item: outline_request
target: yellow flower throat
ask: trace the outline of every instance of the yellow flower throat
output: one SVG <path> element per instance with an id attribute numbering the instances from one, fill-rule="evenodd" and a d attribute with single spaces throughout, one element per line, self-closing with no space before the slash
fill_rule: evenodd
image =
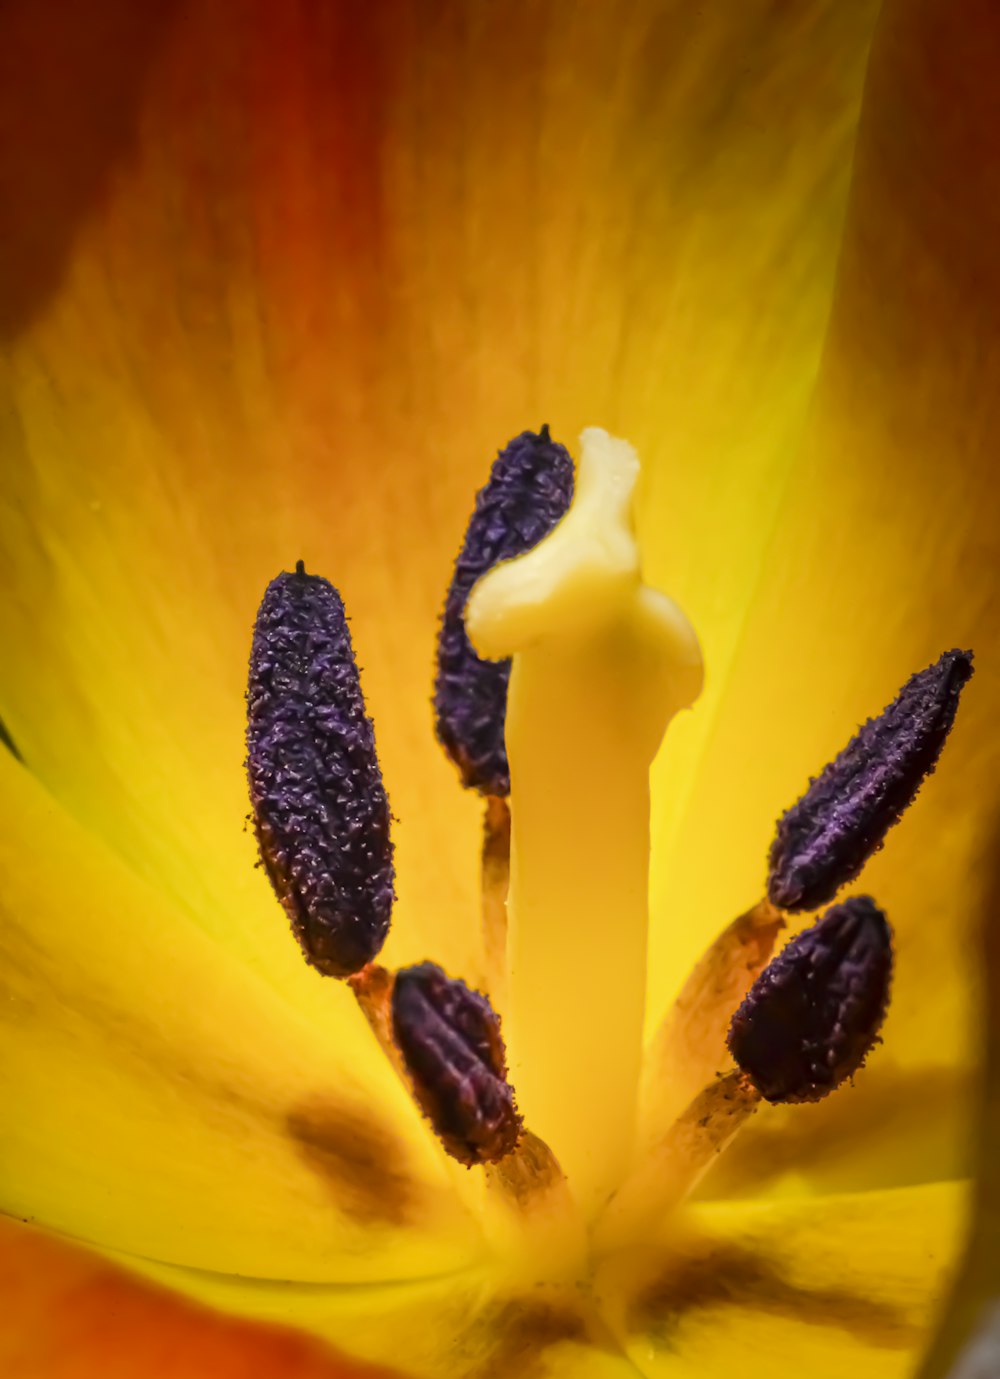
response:
<path id="1" fill-rule="evenodd" d="M 302 568 L 273 582 L 259 615 L 251 667 L 249 761 L 258 837 L 267 870 L 310 962 L 325 974 L 346 977 L 378 1041 L 453 1159 L 477 1172 L 451 1167 L 456 1194 L 479 1221 L 497 1267 L 523 1280 L 582 1279 L 597 1258 L 632 1247 L 686 1195 L 762 1101 L 817 1101 L 857 1071 L 873 1045 L 885 1013 L 892 965 L 891 932 L 870 897 L 852 897 L 832 908 L 768 964 L 786 912 L 815 910 L 855 877 L 935 765 L 971 670 L 971 654 L 954 651 L 913 677 L 883 715 L 868 722 L 779 823 L 770 858 L 769 894 L 724 930 L 695 968 L 647 1050 L 643 1051 L 648 921 L 650 767 L 671 718 L 698 698 L 704 673 L 697 637 L 681 610 L 644 582 L 633 522 L 639 463 L 632 446 L 593 427 L 584 432 L 571 503 L 521 555 L 487 560 L 460 596 L 461 643 L 475 665 L 510 661 L 503 723 L 471 713 L 472 730 L 500 730 L 509 767 L 510 803 L 474 779 L 480 738 L 450 754 L 486 798 L 482 920 L 489 998 L 428 962 L 393 973 L 374 962 L 388 929 L 393 879 L 389 812 L 339 594 Z M 511 443 L 549 454 L 552 444 L 545 428 Z"/>

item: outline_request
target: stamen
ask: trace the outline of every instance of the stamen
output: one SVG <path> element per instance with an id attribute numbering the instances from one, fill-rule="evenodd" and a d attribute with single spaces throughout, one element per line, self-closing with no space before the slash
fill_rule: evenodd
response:
<path id="1" fill-rule="evenodd" d="M 770 958 L 785 921 L 769 902 L 764 899 L 725 928 L 693 968 L 674 1003 L 662 1021 L 644 1056 L 641 1096 L 640 1143 L 646 1148 L 659 1141 L 692 1099 L 730 1066 L 726 1044 L 732 1015 Z"/>
<path id="2" fill-rule="evenodd" d="M 890 706 L 879 716 L 866 722 L 846 747 L 811 784 L 803 796 L 779 821 L 769 857 L 768 897 L 774 905 L 786 910 L 813 910 L 830 901 L 841 887 L 855 879 L 871 855 L 881 847 L 886 834 L 910 805 L 927 775 L 934 769 L 956 715 L 961 690 L 972 675 L 972 652 L 952 650 L 908 681 Z"/>
<path id="3" fill-rule="evenodd" d="M 535 1279 L 579 1278 L 585 1267 L 587 1243 L 586 1231 L 564 1171 L 547 1144 L 525 1127 L 514 1150 L 499 1162 L 485 1166 L 489 1211 L 485 1221 L 488 1237 L 499 1258 L 504 1260 L 513 1281 L 521 1281 L 530 1274 Z"/>
<path id="4" fill-rule="evenodd" d="M 468 597 L 476 581 L 497 563 L 527 552 L 551 531 L 569 507 L 573 494 L 573 461 L 564 447 L 552 441 L 546 424 L 537 435 L 528 430 L 511 441 L 494 462 L 488 482 L 479 492 L 448 592 L 439 635 L 435 694 L 436 732 L 443 746 L 459 768 L 464 784 L 486 795 L 505 797 L 511 792 L 504 729 L 511 660 L 484 661 L 476 654 L 466 633 L 464 613 Z"/>
<path id="5" fill-rule="evenodd" d="M 763 971 L 733 1017 L 728 1044 L 734 1059 L 767 1101 L 774 1102 L 818 1101 L 859 1070 L 875 1042 L 887 1009 L 892 966 L 891 932 L 885 916 L 870 897 L 854 897 L 830 909 L 822 919 L 791 941 Z"/>
<path id="6" fill-rule="evenodd" d="M 469 989 L 462 980 L 450 979 L 437 964 L 423 963 L 397 972 L 392 994 L 393 1032 L 417 1099 L 449 1154 L 466 1165 L 500 1161 L 516 1147 L 522 1124 L 506 1074 L 506 1056 L 499 1021 L 485 997 Z"/>
<path id="7" fill-rule="evenodd" d="M 267 588 L 256 621 L 251 652 L 248 692 L 247 767 L 258 842 L 263 863 L 308 961 L 324 974 L 343 977 L 359 970 L 379 952 L 388 931 L 394 894 L 390 813 L 376 754 L 373 725 L 367 716 L 344 607 L 338 592 L 324 579 L 306 574 L 301 560 L 294 574 L 282 573 Z"/>
<path id="8" fill-rule="evenodd" d="M 391 1000 L 395 977 L 394 972 L 373 961 L 347 979 L 347 984 L 353 992 L 357 1003 L 380 1047 L 402 1080 L 407 1081 L 405 1070 L 399 1050 L 393 1038 L 392 1029 Z"/>
<path id="9" fill-rule="evenodd" d="M 483 1163 L 485 1196 L 478 1198 L 474 1209 L 483 1213 L 483 1223 L 493 1250 L 508 1263 L 514 1277 L 521 1278 L 528 1267 L 536 1278 L 573 1274 L 585 1250 L 585 1232 L 564 1173 L 548 1145 L 517 1120 L 521 1129 L 511 1150 L 495 1160 L 473 1159 Z M 347 980 L 374 1035 L 394 1069 L 438 1129 L 436 1113 L 429 1109 L 427 1088 L 417 1080 L 394 1030 L 394 991 L 398 975 L 373 962 Z M 451 983 L 489 1011 L 488 1058 L 493 1057 L 497 1021 L 487 1003 L 459 983 Z M 460 1162 L 469 1165 L 467 1136 L 461 1136 Z M 439 968 L 424 964 L 440 981 L 448 982 Z M 403 992 L 405 1026 L 407 1001 L 420 1006 Z M 406 981 L 417 968 L 401 974 Z"/>
<path id="10" fill-rule="evenodd" d="M 508 800 L 495 796 L 487 796 L 481 857 L 481 926 L 488 987 L 491 1000 L 501 1011 L 505 1008 L 507 991 L 506 955 L 507 935 L 507 900 L 509 885 L 511 818 Z"/>
<path id="11" fill-rule="evenodd" d="M 760 1105 L 760 1094 L 743 1072 L 730 1072 L 716 1077 L 695 1096 L 666 1131 L 641 1157 L 635 1169 L 611 1198 L 594 1228 L 594 1252 L 607 1253 L 640 1239 L 649 1231 L 650 1223 L 660 1220 L 687 1198 Z"/>
<path id="12" fill-rule="evenodd" d="M 859 1069 L 875 1042 L 887 1007 L 892 958 L 890 930 L 883 914 L 868 897 L 857 897 L 831 909 L 824 918 L 787 945 L 756 980 L 732 1020 L 727 1044 L 738 1068 L 715 1074 L 667 1128 L 659 1120 L 656 1137 L 647 1143 L 628 1177 L 611 1197 L 594 1230 L 594 1248 L 601 1253 L 622 1247 L 646 1233 L 650 1222 L 676 1207 L 693 1189 L 755 1111 L 761 1099 L 776 1102 L 819 1101 Z"/>

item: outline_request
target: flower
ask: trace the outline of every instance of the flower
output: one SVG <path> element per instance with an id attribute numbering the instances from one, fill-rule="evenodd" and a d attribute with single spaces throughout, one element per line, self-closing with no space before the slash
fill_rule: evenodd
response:
<path id="1" fill-rule="evenodd" d="M 692 1221 L 697 1233 L 629 1313 L 630 1357 L 647 1374 L 906 1372 L 959 1241 L 973 1088 L 976 927 L 988 880 L 978 862 L 994 782 L 996 264 L 995 71 L 1000 34 L 987 0 L 884 5 L 870 60 L 876 5 L 483 5 L 148 5 L 105 0 L 81 14 L 14 3 L 0 18 L 8 223 L 0 298 L 6 357 L 1 712 L 25 765 L 2 758 L 4 1206 L 233 1311 L 311 1329 L 356 1355 L 443 1373 L 442 1341 L 463 1335 L 468 1369 L 539 1362 L 575 1375 L 611 1375 L 624 1364 L 542 1303 L 491 1306 L 435 1149 L 345 996 L 299 962 L 243 832 L 242 697 L 247 630 L 266 580 L 297 557 L 335 575 L 351 612 L 397 829 L 398 906 L 388 958 L 472 973 L 478 813 L 438 756 L 428 722 L 433 625 L 470 495 L 498 441 L 546 418 L 561 436 L 596 418 L 634 440 L 648 467 L 640 524 L 651 581 L 670 589 L 700 627 L 711 677 L 701 709 L 680 723 L 655 771 L 649 1010 L 660 1011 L 708 940 L 759 890 L 768 826 L 857 721 L 946 645 L 980 650 L 976 689 L 938 778 L 865 876 L 898 931 L 898 976 L 883 1048 L 854 1095 L 761 1118 L 745 1131 Z"/>

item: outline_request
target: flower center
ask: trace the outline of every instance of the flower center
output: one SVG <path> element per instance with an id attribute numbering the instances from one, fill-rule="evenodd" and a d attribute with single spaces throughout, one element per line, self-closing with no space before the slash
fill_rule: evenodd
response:
<path id="1" fill-rule="evenodd" d="M 485 798 L 482 925 L 490 998 L 428 961 L 393 974 L 374 961 L 389 929 L 394 879 L 389 811 L 342 602 L 333 586 L 302 569 L 276 577 L 264 595 L 254 634 L 248 695 L 248 772 L 261 858 L 308 961 L 326 976 L 345 977 L 377 1039 L 451 1158 L 484 1169 L 483 1229 L 499 1255 L 538 1278 L 578 1277 L 589 1259 L 628 1247 L 687 1194 L 762 1101 L 816 1101 L 858 1071 L 874 1044 L 886 1010 L 892 965 L 891 930 L 868 896 L 843 900 L 771 957 L 785 914 L 817 909 L 856 877 L 936 764 L 971 672 L 971 652 L 951 651 L 910 679 L 884 714 L 866 723 L 779 822 L 769 858 L 768 895 L 722 931 L 692 973 L 647 1050 L 642 1050 L 648 929 L 649 769 L 672 716 L 696 700 L 703 680 L 699 644 L 686 618 L 666 596 L 644 584 L 632 519 L 639 462 L 631 446 L 595 428 L 584 432 L 578 470 L 544 428 L 511 441 L 477 500 L 441 621 L 435 704 L 437 734 L 467 785 Z"/>

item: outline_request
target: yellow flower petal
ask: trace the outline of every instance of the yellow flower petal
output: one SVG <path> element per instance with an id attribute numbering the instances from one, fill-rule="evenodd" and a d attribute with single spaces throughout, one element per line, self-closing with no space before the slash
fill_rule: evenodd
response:
<path id="1" fill-rule="evenodd" d="M 551 1292 L 533 1287 L 521 1293 L 497 1293 L 489 1273 L 470 1271 L 438 1279 L 349 1289 L 258 1283 L 217 1275 L 194 1276 L 191 1272 L 122 1257 L 122 1262 L 177 1290 L 200 1297 L 223 1312 L 293 1327 L 343 1348 L 369 1363 L 398 1365 L 416 1379 L 468 1379 L 472 1377 L 529 1375 L 547 1379 L 634 1379 L 634 1368 L 578 1290 Z"/>
<path id="2" fill-rule="evenodd" d="M 389 1279 L 438 1272 L 470 1258 L 477 1238 L 455 1202 L 442 1154 L 389 1069 L 347 990 L 302 968 L 302 1008 L 286 1003 L 70 820 L 8 754 L 0 751 L 0 790 L 4 802 L 0 832 L 0 972 L 0 1098 L 5 1112 L 0 1159 L 0 1205 L 13 1214 L 101 1244 L 201 1268 L 253 1276 L 329 1280 Z"/>
<path id="3" fill-rule="evenodd" d="M 636 1367 L 650 1379 L 728 1379 L 736 1373 L 751 1379 L 808 1374 L 815 1379 L 894 1379 L 911 1373 L 943 1296 L 962 1225 L 965 1195 L 959 1184 L 934 1186 L 789 1203 L 712 1204 L 692 1211 L 685 1236 L 659 1254 L 629 1263 L 617 1280 L 610 1272 L 605 1284 L 615 1324 Z"/>
<path id="4" fill-rule="evenodd" d="M 963 1185 L 946 1184 L 793 1203 L 712 1204 L 691 1210 L 678 1237 L 606 1264 L 596 1278 L 595 1296 L 534 1290 L 521 1296 L 496 1294 L 487 1275 L 469 1271 L 451 1278 L 362 1289 L 333 1289 L 205 1276 L 137 1260 L 132 1265 L 177 1289 L 194 1293 L 226 1312 L 297 1327 L 374 1362 L 398 1363 L 403 1336 L 407 1371 L 431 1379 L 463 1379 L 470 1374 L 517 1374 L 533 1363 L 549 1379 L 616 1379 L 636 1369 L 651 1379 L 728 1379 L 734 1373 L 766 1379 L 798 1373 L 800 1364 L 818 1379 L 841 1379 L 846 1371 L 863 1379 L 890 1379 L 907 1374 L 924 1345 L 945 1292 L 964 1223 L 966 1195 Z"/>
<path id="5" fill-rule="evenodd" d="M 970 1123 L 976 1086 L 971 1067 L 902 1067 L 883 1051 L 874 1056 L 852 1084 L 816 1105 L 762 1108 L 703 1182 L 698 1196 L 743 1198 L 763 1194 L 801 1198 L 803 1194 L 847 1192 L 859 1188 L 888 1188 L 948 1179 L 959 1169 L 972 1171 L 973 1134 Z"/>
<path id="6" fill-rule="evenodd" d="M 897 970 L 884 1044 L 864 1071 L 877 1119 L 896 1118 L 900 1133 L 868 1177 L 859 1155 L 854 1186 L 885 1180 L 895 1154 L 910 1181 L 967 1171 L 970 1076 L 979 1034 L 974 981 L 984 900 L 986 826 L 997 802 L 996 707 L 1000 693 L 997 513 L 1000 293 L 991 245 L 998 229 L 996 96 L 991 61 L 1000 42 L 1000 19 L 988 5 L 889 5 L 872 61 L 835 304 L 808 440 L 790 479 L 682 826 L 657 858 L 660 904 L 680 921 L 661 936 L 658 951 L 664 970 L 683 968 L 696 956 L 706 927 L 720 926 L 760 894 L 771 823 L 863 719 L 886 703 L 908 674 L 956 644 L 978 650 L 977 670 L 938 772 L 859 883 L 883 902 L 897 932 Z M 928 1098 L 919 1136 L 901 1104 L 910 1094 Z M 943 89 L 949 91 L 946 120 L 939 115 Z M 850 1098 L 837 1099 L 850 1119 Z"/>
<path id="7" fill-rule="evenodd" d="M 965 405 L 989 391 L 924 387 L 914 420 L 907 350 L 933 320 L 964 341 L 966 312 L 908 318 L 902 307 L 929 299 L 923 277 L 880 336 L 860 247 L 884 234 L 883 257 L 897 273 L 908 221 L 878 199 L 879 159 L 861 167 L 858 225 L 804 472 L 792 468 L 830 298 L 865 50 L 876 8 L 811 1 L 705 12 L 608 6 L 542 26 L 537 5 L 373 16 L 350 6 L 242 7 L 195 2 L 162 26 L 135 21 L 52 37 L 50 21 L 0 19 L 13 78 L 1 97 L 15 116 L 37 106 L 26 57 L 41 41 L 84 58 L 58 117 L 57 157 L 4 166 L 25 226 L 6 265 L 19 290 L 10 320 L 2 574 L 19 593 L 1 615 L 0 705 L 45 788 L 88 826 L 82 836 L 30 785 L 12 798 L 74 882 L 45 873 L 15 828 L 4 841 L 11 908 L 13 1175 L 47 1219 L 118 1246 L 200 1266 L 307 1279 L 399 1276 L 460 1259 L 438 1196 L 446 1180 L 396 1086 L 368 1060 L 353 1009 L 303 972 L 245 838 L 240 701 L 248 624 L 265 579 L 300 555 L 344 586 L 400 828 L 401 901 L 390 959 L 429 953 L 462 971 L 474 960 L 476 803 L 460 797 L 429 736 L 428 659 L 450 552 L 490 450 L 531 416 L 565 435 L 596 419 L 632 436 L 654 463 L 646 498 L 652 577 L 692 609 L 717 672 L 708 714 L 661 765 L 653 993 L 665 999 L 706 939 L 755 898 L 770 821 L 855 720 L 881 703 L 919 657 L 993 627 L 987 502 L 970 545 L 952 539 L 970 499 L 986 498 L 989 420 Z M 965 1061 L 969 1037 L 948 894 L 972 857 L 967 784 L 990 779 L 972 749 L 988 716 L 981 707 L 918 815 L 925 827 L 876 877 L 900 925 L 901 1001 L 881 1063 L 915 1077 Z M 331 1147 L 323 1114 L 290 1123 L 287 1110 L 316 1089 L 378 1106 L 410 1158 L 440 1239 L 394 1224 L 361 1230 L 345 1208 L 343 1145 Z M 847 1267 L 823 1257 L 797 1203 L 764 1208 L 780 1300 L 839 1298 Z M 872 1285 L 875 1303 L 911 1315 L 921 1302 L 910 1214 L 949 1247 L 947 1204 L 914 1195 L 885 1219 L 910 1245 Z M 951 465 L 946 502 L 920 449 L 941 408 L 969 414 L 976 465 Z M 782 1330 L 766 1312 L 745 1334 L 798 1370 L 824 1328 Z M 727 1340 L 688 1307 L 682 1366 L 721 1364 Z M 393 1341 L 387 1293 L 358 1294 L 369 1348 Z M 889 411 L 851 371 L 873 332 L 879 341 L 866 370 L 896 388 Z M 79 127 L 78 180 L 48 217 Z M 953 588 L 971 567 L 976 591 L 955 628 Z M 579 1345 L 566 1339 L 552 1349 L 579 1376 Z M 847 1356 L 863 1376 L 873 1325 Z M 299 1296 L 265 1280 L 245 1298 Z M 718 1373 L 747 1370 L 743 1342 Z M 842 1203 L 871 1259 L 877 1243 Z M 445 1284 L 419 1282 L 403 1301 L 429 1297 Z M 321 1197 L 334 1159 L 336 1200 Z"/>

